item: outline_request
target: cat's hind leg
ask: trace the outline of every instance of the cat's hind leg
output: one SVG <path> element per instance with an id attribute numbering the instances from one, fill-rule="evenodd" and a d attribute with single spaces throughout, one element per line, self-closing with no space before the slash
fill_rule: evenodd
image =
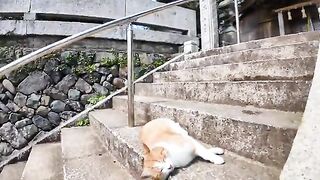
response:
<path id="1" fill-rule="evenodd" d="M 195 147 L 195 154 L 200 157 L 215 164 L 224 164 L 225 162 L 223 158 L 217 155 L 218 154 L 223 154 L 223 149 L 219 148 L 213 148 L 209 149 L 205 147 L 200 143 L 198 142 L 194 139 L 192 139 Z"/>

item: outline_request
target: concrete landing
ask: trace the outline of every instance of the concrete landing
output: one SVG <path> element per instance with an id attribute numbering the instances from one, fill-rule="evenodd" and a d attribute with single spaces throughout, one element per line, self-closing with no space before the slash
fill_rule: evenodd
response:
<path id="1" fill-rule="evenodd" d="M 206 143 L 219 146 L 241 155 L 273 166 L 282 167 L 286 160 L 291 148 L 291 145 L 302 118 L 302 113 L 297 113 L 287 112 L 257 108 L 250 106 L 241 106 L 218 104 L 212 104 L 190 101 L 177 100 L 155 97 L 135 96 L 135 119 L 140 123 L 149 121 L 155 118 L 166 117 L 175 120 L 185 127 L 190 134 Z M 118 96 L 113 98 L 113 109 L 127 113 L 127 96 Z"/>
<path id="2" fill-rule="evenodd" d="M 114 157 L 109 154 L 104 147 L 97 137 L 92 131 L 90 127 L 81 127 L 77 128 L 66 128 L 62 129 L 61 143 L 62 147 L 62 151 L 64 162 L 63 168 L 64 170 L 64 180 L 104 180 L 108 179 L 113 180 L 129 180 L 133 179 L 121 166 Z"/>
<path id="3" fill-rule="evenodd" d="M 44 144 L 39 144 L 33 147 L 22 175 L 21 180 L 63 180 L 62 162 L 61 155 L 61 148 L 60 143 L 48 143 Z"/>
<path id="4" fill-rule="evenodd" d="M 18 163 L 6 165 L 3 169 L 1 173 L 0 174 L 0 180 L 20 180 L 21 178 L 21 176 L 26 164 L 26 162 L 18 162 Z"/>
<path id="5" fill-rule="evenodd" d="M 130 170 L 133 175 L 138 178 L 142 170 L 142 148 L 140 145 L 138 138 L 140 127 L 130 128 L 126 126 L 127 119 L 124 113 L 109 109 L 91 112 L 89 115 L 91 124 L 95 129 L 96 132 L 100 133 L 100 137 L 104 140 L 108 149 L 112 152 L 122 164 Z M 261 164 L 236 155 L 230 152 L 226 152 L 224 156 L 226 163 L 225 165 L 216 165 L 202 161 L 197 161 L 193 163 L 188 167 L 181 171 L 171 177 L 172 179 L 185 180 L 185 179 L 192 180 L 206 180 L 210 179 L 223 180 L 232 180 L 236 179 L 241 180 L 253 179 L 268 180 L 272 180 L 277 179 L 280 172 L 276 169 L 265 166 Z"/>

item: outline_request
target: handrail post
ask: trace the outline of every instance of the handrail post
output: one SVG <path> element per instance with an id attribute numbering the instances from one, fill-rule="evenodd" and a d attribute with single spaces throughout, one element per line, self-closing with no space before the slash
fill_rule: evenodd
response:
<path id="1" fill-rule="evenodd" d="M 236 24 L 237 38 L 237 43 L 240 43 L 240 26 L 239 17 L 238 4 L 238 0 L 234 0 L 235 15 L 236 20 Z"/>
<path id="2" fill-rule="evenodd" d="M 132 44 L 133 46 L 133 35 L 132 24 L 130 23 L 127 28 L 127 61 L 128 79 L 128 121 L 128 125 L 129 127 L 133 127 L 134 125 L 134 87 L 133 83 L 134 77 L 134 66 L 132 48 L 133 50 Z"/>

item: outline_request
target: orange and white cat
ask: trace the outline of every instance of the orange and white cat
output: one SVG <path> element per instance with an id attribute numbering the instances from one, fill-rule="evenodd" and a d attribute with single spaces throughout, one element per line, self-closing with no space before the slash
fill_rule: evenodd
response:
<path id="1" fill-rule="evenodd" d="M 192 137 L 188 135 L 188 132 L 183 129 L 179 124 L 169 119 L 164 118 L 160 118 L 151 121 L 144 125 L 141 130 L 140 139 L 143 145 L 144 149 L 144 156 L 143 171 L 140 178 L 144 179 L 163 180 L 167 178 L 172 171 L 176 168 L 187 166 L 196 156 L 198 156 L 215 164 L 224 164 L 224 158 L 217 156 L 224 153 L 223 149 L 219 148 L 214 148 L 208 149 Z"/>

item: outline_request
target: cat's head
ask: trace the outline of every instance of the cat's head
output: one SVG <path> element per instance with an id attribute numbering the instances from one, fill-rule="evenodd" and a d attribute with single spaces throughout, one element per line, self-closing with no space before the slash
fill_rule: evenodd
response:
<path id="1" fill-rule="evenodd" d="M 167 157 L 167 152 L 164 148 L 160 147 L 157 147 L 150 150 L 146 145 L 142 145 L 144 146 L 144 158 L 143 171 L 140 178 L 144 179 L 161 180 L 165 180 L 174 169 L 174 168 L 171 163 Z"/>

